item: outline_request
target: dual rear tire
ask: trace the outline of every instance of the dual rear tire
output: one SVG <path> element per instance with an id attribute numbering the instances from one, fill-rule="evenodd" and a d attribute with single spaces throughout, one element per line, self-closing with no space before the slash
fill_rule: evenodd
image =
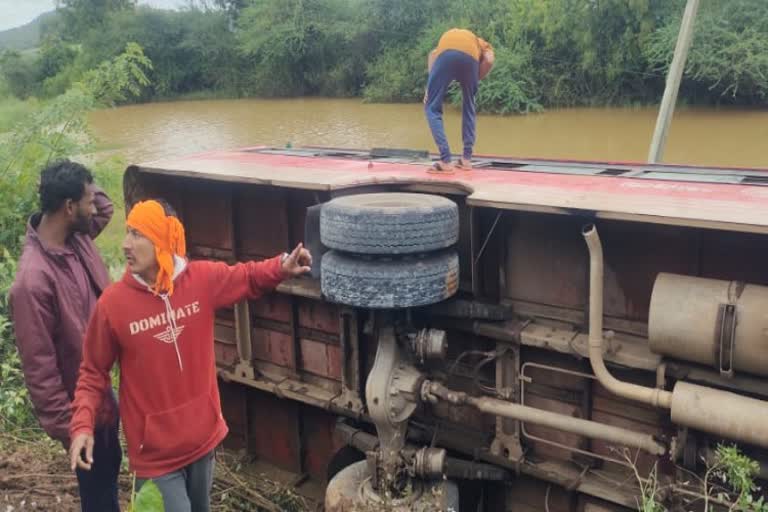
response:
<path id="1" fill-rule="evenodd" d="M 452 201 L 444 197 L 422 194 L 381 193 L 346 196 L 335 199 L 323 205 L 320 216 L 320 231 L 322 243 L 333 250 L 323 256 L 321 264 L 321 287 L 324 296 L 332 301 L 357 307 L 380 309 L 403 308 L 428 305 L 447 299 L 457 292 L 459 279 L 459 259 L 455 250 L 449 249 L 458 241 L 459 231 L 458 206 Z"/>

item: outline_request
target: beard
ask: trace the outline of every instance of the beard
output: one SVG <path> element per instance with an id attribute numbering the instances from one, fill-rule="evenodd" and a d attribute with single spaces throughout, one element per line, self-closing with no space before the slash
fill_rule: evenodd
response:
<path id="1" fill-rule="evenodd" d="M 72 224 L 71 231 L 75 233 L 85 234 L 89 234 L 91 230 L 91 216 L 80 212 L 79 211 Z"/>

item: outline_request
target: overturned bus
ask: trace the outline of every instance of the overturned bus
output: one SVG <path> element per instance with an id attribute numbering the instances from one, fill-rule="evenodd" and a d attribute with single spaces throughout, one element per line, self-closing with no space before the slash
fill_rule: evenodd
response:
<path id="1" fill-rule="evenodd" d="M 759 170 L 479 157 L 473 170 L 446 176 L 428 174 L 429 154 L 416 151 L 254 147 L 130 165 L 123 181 L 127 206 L 149 197 L 163 197 L 178 211 L 186 228 L 189 257 L 237 262 L 274 256 L 303 240 L 316 257 L 312 275 L 285 282 L 272 295 L 218 312 L 214 336 L 223 408 L 231 432 L 226 444 L 243 450 L 262 463 L 296 475 L 297 488 L 322 487 L 326 511 L 377 510 L 598 511 L 636 509 L 645 484 L 652 481 L 665 491 L 654 497 L 667 507 L 684 507 L 699 495 L 690 475 L 705 473 L 719 443 L 737 443 L 752 459 L 768 461 L 768 270 L 768 173 Z"/>

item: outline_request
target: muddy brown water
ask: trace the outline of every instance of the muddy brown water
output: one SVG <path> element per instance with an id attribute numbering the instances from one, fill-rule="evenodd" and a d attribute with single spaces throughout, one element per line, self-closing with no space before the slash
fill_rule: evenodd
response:
<path id="1" fill-rule="evenodd" d="M 243 147 L 251 145 L 320 145 L 350 148 L 390 147 L 435 150 L 420 104 L 367 104 L 357 99 L 314 99 L 265 100 L 254 99 L 187 101 L 146 104 L 99 111 L 91 115 L 91 126 L 104 147 L 118 150 L 134 162 L 144 161 L 214 149 Z M 476 153 L 528 157 L 642 161 L 646 159 L 657 112 L 656 108 L 578 108 L 558 110 L 524 116 L 479 116 Z M 742 109 L 680 108 L 673 121 L 664 162 L 720 166 L 768 167 L 768 110 Z M 455 152 L 460 150 L 460 111 L 448 109 L 445 116 L 449 139 Z"/>

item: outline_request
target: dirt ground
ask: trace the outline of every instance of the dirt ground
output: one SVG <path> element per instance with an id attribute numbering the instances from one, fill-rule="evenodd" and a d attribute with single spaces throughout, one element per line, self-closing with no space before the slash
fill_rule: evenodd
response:
<path id="1" fill-rule="evenodd" d="M 49 512 L 80 512 L 76 478 L 67 465 L 67 457 L 61 445 L 44 438 L 32 441 L 0 432 L 0 512 L 44 511 Z M 318 505 L 299 496 L 291 489 L 272 481 L 264 476 L 250 473 L 242 457 L 228 452 L 218 452 L 217 457 L 216 475 L 212 495 L 212 510 L 219 512 L 261 511 L 274 512 L 307 512 L 317 510 Z M 127 512 L 132 479 L 126 468 L 120 476 L 121 509 Z"/>
<path id="2" fill-rule="evenodd" d="M 0 512 L 34 511 L 61 512 L 76 512 L 80 511 L 76 476 L 68 468 L 66 453 L 61 445 L 45 439 L 31 441 L 4 434 L 0 438 Z M 121 477 L 121 494 L 122 508 L 126 510 L 129 497 L 130 483 L 128 474 Z"/>

